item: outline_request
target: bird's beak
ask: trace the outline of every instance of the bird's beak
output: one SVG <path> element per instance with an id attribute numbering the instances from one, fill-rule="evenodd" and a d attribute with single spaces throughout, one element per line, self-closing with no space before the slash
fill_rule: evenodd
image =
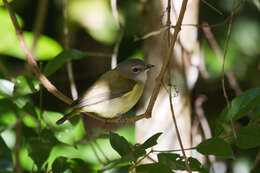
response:
<path id="1" fill-rule="evenodd" d="M 147 70 L 155 66 L 155 65 L 150 64 L 146 64 L 145 70 Z"/>

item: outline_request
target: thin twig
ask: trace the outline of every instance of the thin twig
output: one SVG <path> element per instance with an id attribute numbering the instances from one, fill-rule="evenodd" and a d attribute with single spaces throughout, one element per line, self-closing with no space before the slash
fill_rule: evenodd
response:
<path id="1" fill-rule="evenodd" d="M 151 150 L 147 153 L 140 159 L 134 164 L 129 168 L 129 171 L 132 171 L 136 166 L 142 162 L 142 160 L 143 160 L 148 157 L 151 152 L 152 154 L 152 150 Z"/>
<path id="2" fill-rule="evenodd" d="M 158 152 L 165 153 L 178 152 L 182 151 L 182 149 L 176 149 L 172 150 L 154 150 L 151 152 Z M 197 147 L 193 147 L 189 148 L 185 148 L 183 149 L 184 151 L 191 150 L 195 150 L 196 148 Z"/>
<path id="3" fill-rule="evenodd" d="M 202 47 L 200 45 L 199 52 L 200 62 L 198 67 L 201 74 L 203 78 L 207 79 L 208 77 L 209 79 L 209 75 L 205 65 L 205 59 L 204 55 L 202 51 Z"/>
<path id="4" fill-rule="evenodd" d="M 227 17 L 222 21 L 218 23 L 212 24 L 208 25 L 210 24 L 182 24 L 181 27 L 192 27 L 203 28 L 208 27 L 213 28 L 223 26 L 229 22 L 231 18 L 231 15 L 230 15 Z M 168 29 L 168 27 L 175 28 L 176 28 L 176 25 L 172 25 L 168 26 L 164 26 L 157 30 L 152 31 L 144 35 L 145 36 L 137 37 L 135 36 L 134 40 L 136 41 L 141 40 L 147 39 L 153 36 L 159 35 L 160 34 Z M 238 5 L 235 9 L 234 7 L 234 12 L 236 12 L 242 4 L 245 1 L 243 0 L 238 4 Z"/>
<path id="5" fill-rule="evenodd" d="M 158 30 L 157 30 L 150 32 L 149 33 L 144 35 L 140 37 L 135 36 L 134 39 L 134 41 L 137 41 L 146 39 L 151 37 L 154 36 L 158 35 L 167 30 L 171 27 L 169 26 L 164 26 L 162 27 Z"/>
<path id="6" fill-rule="evenodd" d="M 122 23 L 119 16 L 117 6 L 117 0 L 110 0 L 110 2 L 112 10 L 113 15 L 119 27 L 119 34 L 117 38 L 116 43 L 114 47 L 112 56 L 111 57 L 111 69 L 115 68 L 117 65 L 117 58 L 120 44 L 123 37 L 124 32 Z"/>
<path id="7" fill-rule="evenodd" d="M 214 34 L 212 32 L 210 27 L 202 27 L 202 29 L 211 47 L 215 52 L 219 60 L 222 60 L 222 56 L 223 54 L 221 49 L 215 38 Z M 236 95 L 238 95 L 242 94 L 242 90 L 238 84 L 234 74 L 230 69 L 226 69 L 226 75 L 229 83 L 231 87 L 236 93 Z M 206 26 L 208 24 L 204 22 L 203 24 Z"/>
<path id="8" fill-rule="evenodd" d="M 184 157 L 186 167 L 188 172 L 191 173 L 191 169 L 186 156 L 182 141 L 178 127 L 174 111 L 172 100 L 173 98 L 172 99 L 172 94 L 171 87 L 169 87 L 169 94 L 168 92 L 169 96 L 170 108 L 173 121 L 175 128 L 176 133 L 178 141 L 180 145 L 182 154 L 183 154 L 183 159 Z M 169 72 L 169 82 L 171 85 L 171 78 L 170 69 Z"/>
<path id="9" fill-rule="evenodd" d="M 69 49 L 69 36 L 68 19 L 68 14 L 67 9 L 68 7 L 67 2 L 69 0 L 63 0 L 63 17 L 64 25 L 63 29 L 64 41 L 64 47 L 65 49 Z M 67 63 L 67 71 L 70 85 L 71 93 L 73 100 L 76 100 L 78 97 L 78 93 L 76 88 L 75 79 L 74 81 L 73 69 L 72 62 L 70 59 Z"/>
<path id="10" fill-rule="evenodd" d="M 5 6 L 8 11 L 14 26 L 16 31 L 17 36 L 19 40 L 25 55 L 28 63 L 32 69 L 37 78 L 38 78 L 46 89 L 55 96 L 64 102 L 68 104 L 72 104 L 72 100 L 68 97 L 61 93 L 46 77 L 46 76 L 41 73 L 38 66 L 36 61 L 34 60 L 33 56 L 25 42 L 23 34 L 21 29 L 18 23 L 15 15 L 13 11 L 9 5 L 7 1 L 8 0 L 3 0 Z"/>
<path id="11" fill-rule="evenodd" d="M 212 136 L 211 132 L 210 127 L 206 118 L 203 110 L 202 105 L 207 99 L 208 98 L 204 95 L 201 95 L 197 97 L 195 101 L 195 111 L 202 128 L 203 134 L 204 132 L 205 139 L 208 139 L 212 137 Z M 211 165 L 215 165 L 214 164 L 216 160 L 216 157 L 212 155 L 208 156 L 208 157 L 211 163 Z"/>
<path id="12" fill-rule="evenodd" d="M 227 34 L 225 43 L 225 47 L 224 52 L 222 66 L 222 78 L 221 82 L 222 86 L 223 94 L 226 101 L 227 106 L 228 108 L 228 112 L 230 119 L 233 135 L 236 137 L 236 134 L 233 120 L 232 115 L 230 102 L 228 97 L 227 94 L 225 86 L 225 66 L 226 58 L 228 47 L 228 45 L 230 38 L 231 29 L 233 16 L 234 14 L 233 10 L 231 13 L 231 17 L 232 16 L 230 21 L 229 22 Z"/>
<path id="13" fill-rule="evenodd" d="M 215 7 L 209 3 L 205 0 L 201 0 L 202 2 L 212 9 L 216 12 L 221 15 L 223 15 L 223 13 Z"/>
<path id="14" fill-rule="evenodd" d="M 39 37 L 42 31 L 44 21 L 45 21 L 46 14 L 48 2 L 48 0 L 40 0 L 38 4 L 37 10 L 37 14 L 35 22 L 34 29 L 33 34 L 34 32 L 34 37 L 31 52 L 32 50 L 32 54 L 35 55 L 35 53 Z"/>
<path id="15" fill-rule="evenodd" d="M 210 127 L 206 118 L 204 114 L 204 112 L 202 108 L 202 104 L 207 100 L 207 97 L 205 95 L 201 95 L 197 97 L 195 101 L 195 109 L 196 115 L 197 115 L 201 125 L 202 129 L 204 133 L 205 139 L 208 139 L 212 137 L 212 136 L 211 132 Z"/>

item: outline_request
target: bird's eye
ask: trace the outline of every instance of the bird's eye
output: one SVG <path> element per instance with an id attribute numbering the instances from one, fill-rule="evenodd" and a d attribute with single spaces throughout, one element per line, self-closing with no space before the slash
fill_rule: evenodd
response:
<path id="1" fill-rule="evenodd" d="M 140 70 L 138 68 L 134 68 L 131 70 L 135 73 L 136 73 Z"/>

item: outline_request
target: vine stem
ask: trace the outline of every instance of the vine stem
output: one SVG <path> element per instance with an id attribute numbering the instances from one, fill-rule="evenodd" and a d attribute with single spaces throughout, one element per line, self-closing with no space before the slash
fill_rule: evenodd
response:
<path id="1" fill-rule="evenodd" d="M 191 173 L 192 173 L 188 160 L 186 155 L 182 141 L 179 130 L 177 123 L 176 117 L 174 111 L 172 99 L 173 99 L 172 96 L 171 86 L 169 88 L 169 93 L 168 91 L 169 96 L 170 108 L 173 121 L 177 137 L 181 150 L 181 151 L 183 155 L 183 159 L 184 157 L 186 167 L 188 172 Z M 171 80 L 170 69 L 168 69 L 169 75 L 169 83 L 171 84 Z"/>

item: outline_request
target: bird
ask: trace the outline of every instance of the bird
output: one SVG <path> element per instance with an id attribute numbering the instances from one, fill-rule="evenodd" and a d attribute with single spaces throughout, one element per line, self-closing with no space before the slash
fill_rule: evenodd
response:
<path id="1" fill-rule="evenodd" d="M 149 64 L 145 64 L 143 60 L 137 59 L 128 59 L 116 65 L 117 67 L 104 73 L 98 80 L 83 93 L 81 97 L 80 97 L 71 104 L 72 109 L 73 108 L 72 112 L 68 113 L 56 122 L 57 125 L 63 124 L 67 120 L 76 114 L 83 113 L 90 116 L 105 119 L 110 119 L 119 117 L 123 114 L 129 111 L 138 101 L 142 95 L 147 77 L 147 72 L 155 65 Z"/>

